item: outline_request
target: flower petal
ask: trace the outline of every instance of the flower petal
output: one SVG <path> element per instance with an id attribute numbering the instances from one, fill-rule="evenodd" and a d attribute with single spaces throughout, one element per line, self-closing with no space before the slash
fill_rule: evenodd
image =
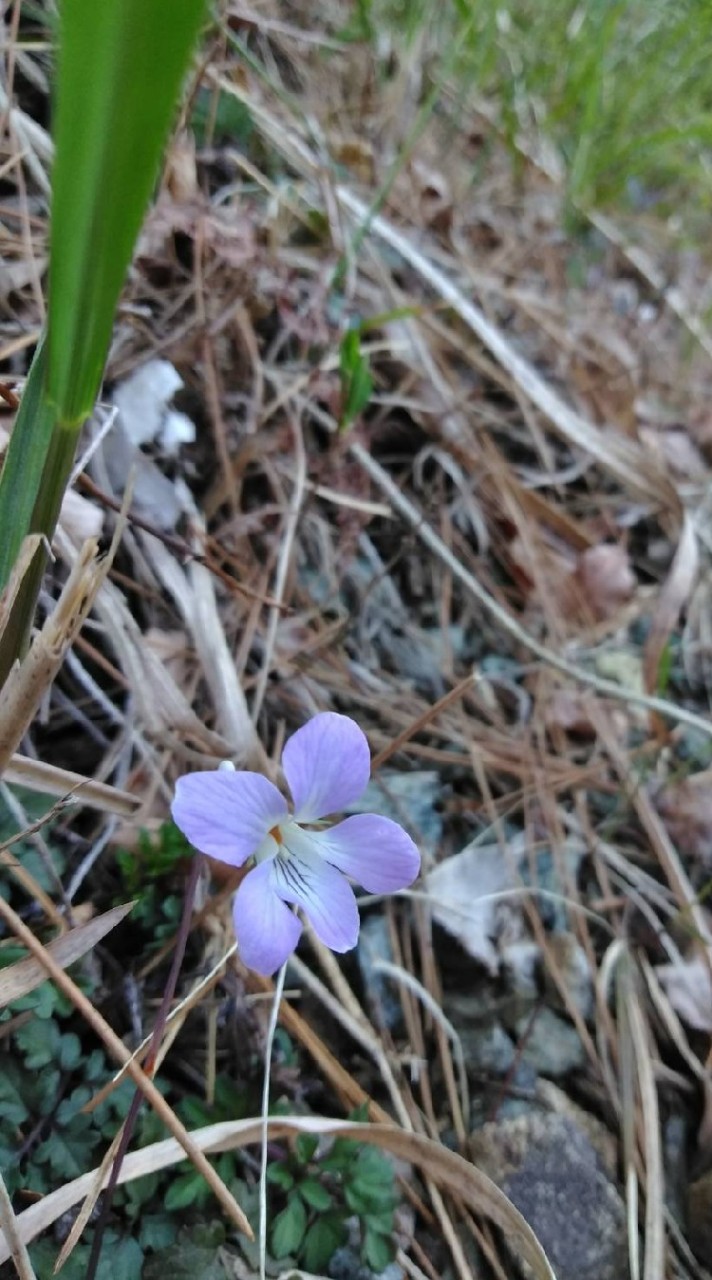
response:
<path id="1" fill-rule="evenodd" d="M 341 810 L 359 799 L 366 787 L 370 774 L 370 752 L 365 734 L 355 722 L 346 716 L 335 713 L 321 713 L 314 717 L 289 738 L 283 751 L 282 764 L 293 798 L 297 820 L 310 822 Z"/>
<path id="2" fill-rule="evenodd" d="M 195 847 L 210 856 L 234 866 L 241 866 L 257 849 L 270 831 L 287 813 L 286 802 L 275 786 L 261 774 L 245 771 L 216 771 L 186 774 L 178 779 L 171 811 L 176 824 Z"/>
<path id="3" fill-rule="evenodd" d="M 303 928 L 298 918 L 277 894 L 274 881 L 274 860 L 261 863 L 248 873 L 237 891 L 233 906 L 233 920 L 241 958 L 248 967 L 266 976 L 270 976 L 278 970 L 295 949 Z"/>
<path id="4" fill-rule="evenodd" d="M 367 891 L 377 893 L 389 893 L 408 886 L 415 880 L 420 869 L 420 854 L 415 844 L 399 824 L 387 818 L 372 814 L 351 816 L 325 831 L 311 833 L 322 855 L 328 862 L 353 879 Z"/>
<path id="5" fill-rule="evenodd" d="M 299 905 L 304 911 L 318 936 L 325 945 L 337 952 L 348 951 L 356 945 L 359 929 L 359 915 L 353 890 L 344 877 L 320 857 L 313 845 L 311 832 L 302 832 L 292 824 L 286 834 L 283 826 L 284 847 L 289 849 L 288 855 L 281 854 L 270 864 L 274 869 L 274 883 L 276 891 L 284 901 Z"/>

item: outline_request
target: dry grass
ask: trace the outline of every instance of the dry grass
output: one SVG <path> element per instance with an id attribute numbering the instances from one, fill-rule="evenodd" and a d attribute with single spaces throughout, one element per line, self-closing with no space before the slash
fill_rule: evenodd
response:
<path id="1" fill-rule="evenodd" d="M 206 124 L 198 149 L 178 130 L 124 297 L 108 369 L 109 384 L 158 354 L 180 370 L 199 437 L 167 474 L 190 487 L 178 528 L 163 528 L 161 511 L 130 506 L 115 561 L 91 568 L 92 586 L 46 665 L 39 630 L 31 651 L 32 687 L 2 692 L 3 756 L 24 745 L 5 775 L 54 794 L 70 788 L 96 810 L 82 833 L 99 860 L 165 818 L 175 777 L 224 758 L 274 771 L 284 737 L 314 712 L 331 708 L 353 715 L 366 730 L 387 792 L 390 771 L 435 770 L 442 784 L 444 835 L 435 848 L 404 812 L 429 868 L 489 828 L 505 848 L 513 824 L 534 851 L 544 842 L 563 867 L 566 838 L 581 840 L 588 864 L 585 883 L 568 881 L 571 929 L 599 983 L 595 1023 L 586 1025 L 533 899 L 520 915 L 588 1052 L 583 1093 L 620 1136 L 627 1180 L 634 1275 L 641 1231 L 644 1277 L 689 1274 L 673 1238 L 666 1261 L 658 1090 L 673 1037 L 707 1078 L 646 958 L 643 968 L 653 1001 L 634 977 L 638 957 L 679 956 L 681 920 L 709 955 L 710 919 L 696 872 L 656 811 L 654 790 L 678 769 L 687 734 L 709 735 L 708 636 L 696 623 L 709 599 L 709 341 L 682 280 L 672 288 L 608 219 L 575 241 L 562 233 L 562 188 L 524 153 L 518 174 L 483 112 L 455 118 L 442 104 L 418 117 L 417 54 L 395 54 L 387 75 L 369 48 L 340 41 L 341 13 L 295 27 L 264 4 L 259 21 L 226 3 L 194 86 Z M 342 969 L 320 949 L 298 961 L 295 978 L 322 1011 L 316 1023 L 286 1000 L 281 1018 L 344 1111 L 365 1100 L 374 1124 L 396 1126 L 364 1134 L 423 1163 L 422 1213 L 440 1232 L 457 1275 L 471 1275 L 463 1239 L 483 1237 L 472 1213 L 512 1223 L 491 1189 L 439 1142 L 450 1128 L 467 1158 L 469 1132 L 451 1026 L 439 1016 L 444 978 L 426 890 L 409 909 L 399 900 L 385 906 L 408 1039 L 396 1045 L 367 1012 Z M 9 402 L 40 324 L 49 147 L 42 129 L 46 56 L 15 43 L 11 61 L 41 125 L 22 107 L 4 120 L 0 353 Z M 187 1001 L 192 1010 L 224 977 L 247 996 L 270 988 L 242 969 L 226 933 L 228 885 L 209 889 L 194 922 L 211 975 Z M 342 432 L 339 346 L 347 324 L 359 322 L 376 389 L 366 412 Z M 64 530 L 47 583 L 46 629 L 89 556 Z M 82 487 L 111 535 L 121 502 L 96 454 Z M 336 1024 L 369 1063 L 357 1074 L 329 1042 Z M 194 1134 L 200 1153 L 249 1140 L 237 1124 L 233 1134 Z M 238 103 L 250 133 L 244 145 L 221 130 Z M 57 1193 L 57 1214 L 88 1191 L 88 1177 Z M 35 1207 L 14 1223 L 27 1240 L 43 1217 Z M 75 894 L 44 912 L 66 927 Z M 154 1152 L 128 1158 L 121 1177 L 135 1177 Z M 523 1226 L 522 1244 L 542 1276 L 546 1267 Z M 155 1161 L 177 1161 L 183 1151 L 161 1143 Z M 158 1105 L 137 1061 L 129 1071 Z M 411 1265 L 426 1266 L 415 1236 Z M 91 861 L 74 886 L 91 886 Z M 48 969 L 55 951 L 35 945 Z M 71 665 L 56 669 L 72 640 Z M 116 1060 L 130 1056 L 114 1035 Z"/>

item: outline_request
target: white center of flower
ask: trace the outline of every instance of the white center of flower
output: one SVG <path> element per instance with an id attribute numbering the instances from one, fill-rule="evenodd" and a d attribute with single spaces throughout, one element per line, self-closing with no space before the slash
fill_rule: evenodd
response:
<path id="1" fill-rule="evenodd" d="M 287 819 L 280 823 L 276 823 L 268 832 L 255 854 L 255 862 L 258 864 L 266 860 L 273 859 L 278 857 L 286 861 L 292 857 L 292 851 L 286 844 L 287 839 L 293 842 L 294 837 L 301 834 L 299 827 L 293 820 Z"/>

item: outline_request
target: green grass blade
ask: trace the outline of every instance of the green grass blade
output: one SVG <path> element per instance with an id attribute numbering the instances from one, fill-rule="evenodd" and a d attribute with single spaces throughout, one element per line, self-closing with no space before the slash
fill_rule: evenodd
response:
<path id="1" fill-rule="evenodd" d="M 0 478 L 0 591 L 6 584 L 25 535 L 31 531 L 53 533 L 73 460 L 80 426 L 92 410 L 100 385 L 118 297 L 156 176 L 183 77 L 205 13 L 205 0 L 62 0 L 60 14 L 54 130 L 56 149 L 51 220 L 48 323 L 46 335 L 33 360 Z M 44 555 L 36 555 L 0 640 L 0 685 L 27 638 L 44 564 Z"/>
<path id="2" fill-rule="evenodd" d="M 205 0 L 64 0 L 60 6 L 60 30 L 54 134 L 56 143 L 51 232 L 48 336 L 48 395 L 65 424 L 78 424 L 91 412 L 101 379 L 117 301 L 148 200 L 151 195 L 178 94 L 205 11 Z"/>
<path id="3" fill-rule="evenodd" d="M 31 529 L 33 513 L 41 484 L 45 460 L 56 425 L 56 412 L 46 399 L 46 347 L 43 342 L 38 347 L 28 375 L 0 476 L 0 591 L 5 587 L 25 536 Z"/>

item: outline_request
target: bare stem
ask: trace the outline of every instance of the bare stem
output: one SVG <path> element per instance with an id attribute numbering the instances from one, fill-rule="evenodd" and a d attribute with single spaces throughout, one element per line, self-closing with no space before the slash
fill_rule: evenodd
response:
<path id="1" fill-rule="evenodd" d="M 261 1156 L 259 1194 L 259 1280 L 266 1280 L 267 1224 L 267 1188 L 269 1093 L 273 1046 L 285 981 L 286 961 L 280 970 L 274 985 L 274 995 L 265 1047 L 265 1057 L 262 1102 Z"/>

